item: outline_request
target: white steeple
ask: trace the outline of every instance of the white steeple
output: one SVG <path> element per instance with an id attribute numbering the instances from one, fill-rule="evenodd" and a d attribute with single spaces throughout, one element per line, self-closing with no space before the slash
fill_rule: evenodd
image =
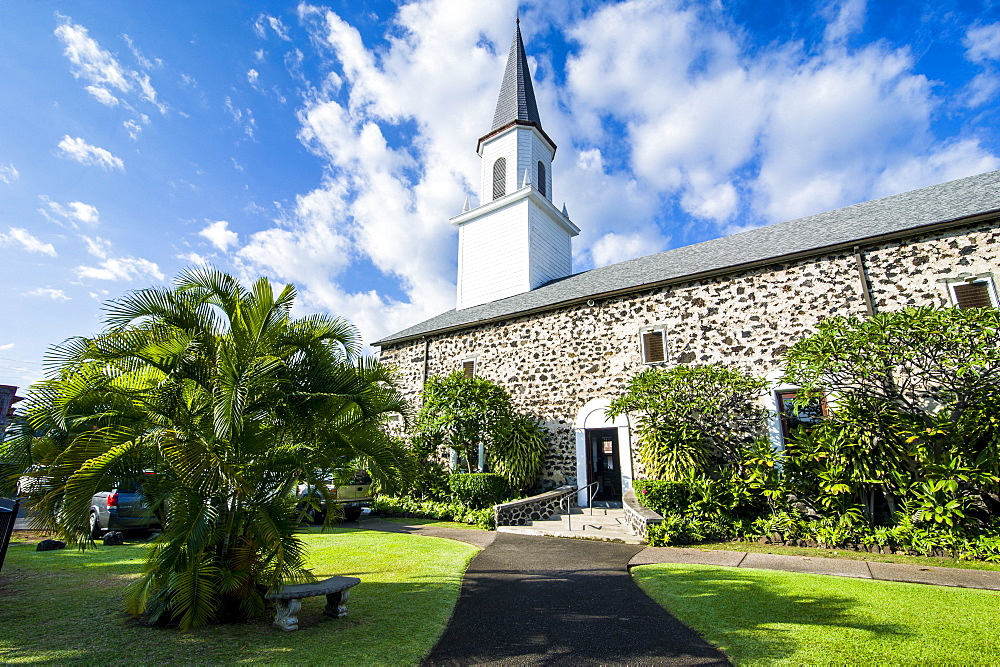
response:
<path id="1" fill-rule="evenodd" d="M 457 308 L 463 309 L 528 291 L 572 272 L 571 238 L 581 230 L 552 204 L 551 165 L 557 148 L 541 127 L 518 20 L 491 130 L 479 140 L 477 150 L 482 159 L 480 205 L 450 220 L 459 228 L 458 291 Z"/>

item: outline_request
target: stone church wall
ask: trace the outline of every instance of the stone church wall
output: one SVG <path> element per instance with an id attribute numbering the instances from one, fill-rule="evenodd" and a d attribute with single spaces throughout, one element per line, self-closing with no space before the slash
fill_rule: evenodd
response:
<path id="1" fill-rule="evenodd" d="M 476 373 L 505 386 L 520 409 L 542 419 L 550 434 L 542 486 L 547 489 L 577 482 L 574 421 L 580 408 L 591 399 L 620 396 L 629 378 L 641 370 L 640 328 L 655 325 L 665 326 L 668 364 L 721 362 L 763 376 L 780 370 L 782 354 L 794 343 L 813 332 L 818 321 L 833 315 L 863 316 L 866 311 L 856 258 L 849 250 L 596 300 L 592 307 L 582 303 L 449 333 L 384 347 L 380 358 L 399 368 L 405 392 L 418 409 L 426 349 L 427 377 L 461 370 L 463 361 L 476 358 Z M 949 283 L 965 275 L 1000 276 L 1000 235 L 995 221 L 860 248 L 877 313 L 913 305 L 950 305 Z"/>

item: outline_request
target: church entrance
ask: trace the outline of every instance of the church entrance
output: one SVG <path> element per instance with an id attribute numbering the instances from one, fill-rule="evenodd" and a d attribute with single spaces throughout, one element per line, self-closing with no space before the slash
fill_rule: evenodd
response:
<path id="1" fill-rule="evenodd" d="M 633 471 L 631 434 L 627 414 L 610 419 L 605 412 L 611 403 L 611 398 L 596 398 L 588 401 L 579 410 L 574 425 L 576 461 L 576 485 L 579 490 L 577 500 L 581 507 L 586 507 L 589 500 L 588 484 L 596 483 L 599 492 L 595 500 L 620 504 L 623 493 L 632 489 Z"/>
<path id="2" fill-rule="evenodd" d="M 587 485 L 597 482 L 597 490 L 593 500 L 600 501 L 622 501 L 622 475 L 619 458 L 618 428 L 586 429 L 587 457 Z"/>

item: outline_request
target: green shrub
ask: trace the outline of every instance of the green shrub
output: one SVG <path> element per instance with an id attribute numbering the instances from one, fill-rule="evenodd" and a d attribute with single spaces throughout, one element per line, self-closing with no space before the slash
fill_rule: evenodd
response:
<path id="1" fill-rule="evenodd" d="M 665 516 L 662 523 L 649 525 L 647 529 L 647 541 L 650 546 L 669 546 L 693 544 L 708 541 L 722 541 L 734 539 L 738 536 L 737 530 L 740 522 L 732 522 L 723 517 L 718 517 L 706 519 L 676 514 Z"/>
<path id="2" fill-rule="evenodd" d="M 536 419 L 525 415 L 511 414 L 508 432 L 496 437 L 489 451 L 489 463 L 492 469 L 506 479 L 511 489 L 522 490 L 530 488 L 538 478 L 541 472 L 547 447 L 545 430 Z"/>
<path id="3" fill-rule="evenodd" d="M 633 485 L 637 498 L 642 505 L 664 516 L 685 511 L 688 507 L 690 499 L 690 493 L 685 482 L 654 480 L 636 480 Z"/>
<path id="4" fill-rule="evenodd" d="M 493 530 L 495 526 L 495 518 L 492 508 L 479 509 L 471 508 L 456 502 L 417 500 L 412 498 L 380 495 L 373 500 L 371 507 L 373 512 L 386 516 L 425 518 L 466 523 L 487 530 Z"/>
<path id="5" fill-rule="evenodd" d="M 455 500 L 469 507 L 476 508 L 485 508 L 502 502 L 510 496 L 510 488 L 505 477 L 495 473 L 465 473 L 465 474 L 450 474 L 448 483 Z"/>

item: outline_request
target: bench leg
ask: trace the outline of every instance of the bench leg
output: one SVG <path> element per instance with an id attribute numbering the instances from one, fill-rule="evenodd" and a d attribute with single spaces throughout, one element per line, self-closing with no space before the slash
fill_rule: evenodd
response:
<path id="1" fill-rule="evenodd" d="M 276 600 L 276 613 L 273 625 L 285 631 L 292 631 L 298 629 L 297 616 L 301 608 L 301 599 L 291 599 L 289 600 Z"/>
<path id="2" fill-rule="evenodd" d="M 324 610 L 324 615 L 335 618 L 341 618 L 347 615 L 347 609 L 346 604 L 349 597 L 349 590 L 345 590 L 339 592 L 327 594 L 327 604 Z"/>

